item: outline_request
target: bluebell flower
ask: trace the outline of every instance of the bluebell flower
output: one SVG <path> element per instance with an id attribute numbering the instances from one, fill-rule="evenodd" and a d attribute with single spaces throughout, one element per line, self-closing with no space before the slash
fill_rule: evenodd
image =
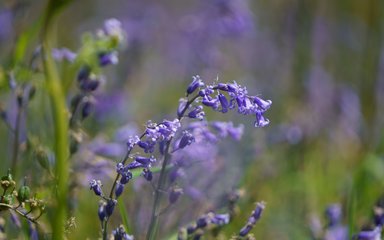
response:
<path id="1" fill-rule="evenodd" d="M 188 113 L 188 117 L 191 118 L 195 118 L 200 120 L 204 120 L 203 119 L 205 115 L 205 111 L 204 113 L 203 108 L 200 104 L 199 106 L 197 106 Z"/>
<path id="2" fill-rule="evenodd" d="M 203 96 L 202 103 L 204 105 L 213 108 L 211 109 L 217 110 L 219 107 L 220 103 L 219 99 L 215 97 L 214 98 L 210 97 L 212 96 L 207 95 Z"/>
<path id="3" fill-rule="evenodd" d="M 256 112 L 256 121 L 254 122 L 254 126 L 257 127 L 264 127 L 268 125 L 270 121 L 263 116 L 262 113 L 263 112 Z"/>
<path id="4" fill-rule="evenodd" d="M 353 237 L 353 239 L 360 240 L 381 240 L 381 236 L 382 228 L 381 226 L 376 226 L 374 229 L 370 230 L 365 230 L 360 232 Z"/>
<path id="5" fill-rule="evenodd" d="M 139 144 L 137 143 L 141 141 L 140 140 L 138 136 L 136 135 L 132 137 L 129 137 L 128 142 L 127 140 L 128 151 L 129 151 L 137 144 Z"/>
<path id="6" fill-rule="evenodd" d="M 95 179 L 91 180 L 89 184 L 90 184 L 90 189 L 92 189 L 97 196 L 101 196 L 102 195 L 102 191 L 101 187 L 102 185 L 100 180 L 96 180 Z"/>
<path id="7" fill-rule="evenodd" d="M 104 67 L 105 66 L 110 65 L 114 65 L 118 64 L 118 55 L 117 51 L 114 51 L 110 52 L 103 52 L 98 54 L 99 62 L 100 66 Z"/>
<path id="8" fill-rule="evenodd" d="M 199 75 L 195 75 L 197 76 L 193 76 L 193 79 L 189 86 L 188 85 L 187 91 L 186 91 L 188 95 L 192 93 L 198 88 L 204 86 L 204 82 L 202 80 Z"/>
<path id="9" fill-rule="evenodd" d="M 142 174 L 144 178 L 148 181 L 152 181 L 153 177 L 153 173 L 147 168 L 144 168 Z"/>
<path id="10" fill-rule="evenodd" d="M 347 240 L 348 238 L 348 230 L 346 226 L 342 225 L 341 220 L 342 222 L 342 210 L 340 205 L 338 204 L 332 204 L 327 207 L 325 214 L 328 220 L 328 226 L 325 232 L 324 240 Z"/>
<path id="11" fill-rule="evenodd" d="M 218 96 L 221 106 L 221 111 L 222 113 L 226 113 L 228 111 L 229 105 L 228 100 L 226 98 L 224 94 L 219 93 Z"/>
<path id="12" fill-rule="evenodd" d="M 179 101 L 178 109 L 177 110 L 177 114 L 178 118 L 181 118 L 184 110 L 188 101 L 188 100 L 184 98 L 180 98 Z"/>
<path id="13" fill-rule="evenodd" d="M 155 162 L 157 160 L 152 156 L 148 158 L 149 157 L 137 156 L 135 157 L 135 161 L 136 161 L 140 163 L 146 167 L 150 167 L 151 163 Z"/>
<path id="14" fill-rule="evenodd" d="M 118 202 L 114 199 L 110 199 L 108 200 L 107 201 L 107 205 L 106 203 L 105 210 L 106 214 L 108 217 L 111 216 L 114 210 L 114 208 L 117 203 Z"/>
<path id="15" fill-rule="evenodd" d="M 133 177 L 131 172 L 127 169 L 126 171 L 121 174 L 121 176 L 120 183 L 123 184 L 127 184 L 132 177 Z"/>
<path id="16" fill-rule="evenodd" d="M 233 83 L 219 83 L 216 85 L 205 85 L 204 88 L 199 91 L 199 95 L 202 99 L 201 98 L 201 103 L 206 106 L 211 108 L 215 111 L 220 111 L 224 113 L 228 112 L 229 109 L 237 109 L 238 113 L 245 115 L 255 114 L 256 116 L 255 127 L 263 127 L 269 124 L 269 120 L 263 116 L 264 112 L 270 108 L 272 101 L 270 100 L 265 100 L 257 96 L 249 96 L 246 88 L 238 84 L 234 81 Z M 193 118 L 197 118 L 201 119 L 205 116 L 202 106 L 197 106 L 188 113 L 188 117 Z M 228 92 L 229 100 L 226 98 L 228 97 L 221 92 Z M 217 90 L 218 94 L 213 95 L 215 91 L 213 90 Z M 201 116 L 197 115 L 201 112 Z"/>
<path id="17" fill-rule="evenodd" d="M 191 144 L 195 141 L 194 135 L 189 132 L 185 130 L 186 131 L 183 131 L 182 135 L 178 144 L 178 148 L 181 149 L 182 149 Z"/>
<path id="18" fill-rule="evenodd" d="M 116 184 L 115 191 L 115 195 L 117 199 L 122 193 L 124 189 L 124 184 L 120 183 L 122 182 L 117 182 Z"/>
<path id="19" fill-rule="evenodd" d="M 120 226 L 114 230 L 113 229 L 112 234 L 114 238 L 114 240 L 132 240 L 134 239 L 133 236 L 127 234 L 123 226 L 122 225 Z"/>
<path id="20" fill-rule="evenodd" d="M 100 221 L 103 222 L 107 216 L 106 209 L 106 204 L 105 202 L 101 202 L 99 205 L 98 212 L 98 216 Z"/>

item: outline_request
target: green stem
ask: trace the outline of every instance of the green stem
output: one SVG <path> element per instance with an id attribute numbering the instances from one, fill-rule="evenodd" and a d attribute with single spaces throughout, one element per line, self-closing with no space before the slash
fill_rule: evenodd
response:
<path id="1" fill-rule="evenodd" d="M 64 227 L 67 215 L 67 208 L 68 186 L 67 186 L 69 174 L 68 151 L 69 147 L 68 138 L 68 112 L 61 84 L 56 67 L 52 59 L 49 34 L 50 32 L 48 27 L 43 35 L 43 60 L 47 86 L 51 101 L 51 104 L 54 122 L 54 138 L 56 162 L 55 166 L 56 188 L 56 207 L 53 222 L 53 239 L 64 239 Z"/>
<path id="2" fill-rule="evenodd" d="M 157 232 L 160 213 L 159 210 L 161 199 L 162 194 L 161 190 L 164 189 L 166 180 L 166 171 L 168 163 L 171 158 L 169 152 L 170 144 L 172 140 L 172 137 L 167 143 L 165 151 L 166 154 L 165 154 L 162 166 L 158 183 L 157 187 L 155 191 L 154 201 L 152 209 L 152 213 L 150 225 L 148 230 L 146 239 L 151 240 L 156 239 Z"/>

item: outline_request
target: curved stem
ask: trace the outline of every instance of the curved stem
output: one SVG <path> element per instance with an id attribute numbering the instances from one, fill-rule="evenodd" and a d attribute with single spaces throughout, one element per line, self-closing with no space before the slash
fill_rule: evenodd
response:
<path id="1" fill-rule="evenodd" d="M 15 212 L 21 216 L 25 218 L 29 221 L 35 223 L 36 225 L 40 224 L 37 222 L 37 218 L 33 218 L 27 215 L 31 212 L 24 213 L 11 205 L 2 203 L 0 203 L 0 206 L 3 207 L 7 208 Z"/>

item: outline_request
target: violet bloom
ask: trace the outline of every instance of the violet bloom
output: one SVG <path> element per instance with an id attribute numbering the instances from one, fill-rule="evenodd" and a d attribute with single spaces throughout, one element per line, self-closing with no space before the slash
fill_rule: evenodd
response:
<path id="1" fill-rule="evenodd" d="M 329 206 L 328 206 L 325 213 L 327 218 L 328 218 L 328 226 L 325 232 L 324 240 L 347 240 L 348 238 L 348 232 L 347 227 L 346 227 L 341 223 L 342 219 L 342 210 L 340 205 L 338 204 L 333 204 Z"/>
<path id="2" fill-rule="evenodd" d="M 98 212 L 98 216 L 100 221 L 103 222 L 106 218 L 107 217 L 106 210 L 106 204 L 105 202 L 101 202 L 99 205 Z"/>
<path id="3" fill-rule="evenodd" d="M 354 239 L 359 240 L 381 240 L 381 236 L 382 228 L 381 226 L 376 226 L 374 229 L 370 230 L 365 230 L 360 232 L 356 235 L 352 238 Z"/>
<path id="4" fill-rule="evenodd" d="M 197 76 L 193 76 L 193 80 L 192 81 L 188 87 L 187 89 L 187 93 L 188 95 L 192 93 L 198 88 L 204 86 L 204 82 L 202 80 L 199 75 L 195 75 Z"/>
<path id="5" fill-rule="evenodd" d="M 147 127 L 145 131 L 144 138 L 145 139 L 138 142 L 138 146 L 142 148 L 143 149 L 145 153 L 152 153 L 155 149 L 156 144 L 161 142 L 163 141 L 167 141 L 174 137 L 176 132 L 177 132 L 181 125 L 179 120 L 177 119 L 172 120 L 174 121 L 165 120 L 161 123 L 157 124 L 151 122 L 147 123 Z"/>
<path id="6" fill-rule="evenodd" d="M 202 120 L 205 115 L 202 105 L 212 108 L 214 111 L 218 111 L 225 113 L 232 109 L 237 109 L 237 112 L 244 115 L 256 115 L 256 120 L 254 124 L 255 127 L 263 127 L 269 125 L 269 120 L 262 115 L 270 108 L 272 101 L 270 100 L 265 100 L 257 96 L 253 96 L 249 95 L 247 89 L 234 81 L 233 83 L 219 83 L 216 85 L 201 85 L 205 87 L 199 90 L 198 96 L 202 98 L 195 102 L 200 102 L 203 104 L 195 106 L 189 110 L 187 116 L 190 118 L 196 118 Z M 196 86 L 196 79 L 194 79 L 190 86 Z"/>
<path id="7" fill-rule="evenodd" d="M 117 51 L 113 51 L 111 52 L 107 52 L 99 53 L 98 58 L 99 56 L 99 62 L 100 66 L 104 67 L 105 66 L 110 65 L 114 65 L 118 64 L 118 55 Z"/>
<path id="8" fill-rule="evenodd" d="M 90 189 L 92 189 L 97 196 L 101 196 L 102 195 L 102 191 L 101 187 L 102 185 L 100 180 L 96 180 L 95 179 L 91 180 L 89 184 L 90 184 Z"/>
<path id="9" fill-rule="evenodd" d="M 134 239 L 133 236 L 127 234 L 123 226 L 122 225 L 120 226 L 114 230 L 113 229 L 112 234 L 114 238 L 114 240 L 132 240 Z"/>
<path id="10" fill-rule="evenodd" d="M 178 144 L 178 149 L 182 149 L 189 145 L 191 145 L 195 140 L 194 135 L 189 132 L 185 130 L 186 131 L 183 131 L 182 135 Z"/>

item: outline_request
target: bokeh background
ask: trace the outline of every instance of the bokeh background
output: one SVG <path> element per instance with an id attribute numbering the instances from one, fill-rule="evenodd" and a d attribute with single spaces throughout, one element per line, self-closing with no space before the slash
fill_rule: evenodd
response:
<path id="1" fill-rule="evenodd" d="M 196 175 L 196 192 L 188 194 L 163 219 L 165 240 L 180 227 L 210 209 L 219 208 L 222 194 L 238 188 L 244 189 L 245 196 L 239 201 L 239 214 L 230 226 L 222 229 L 228 237 L 237 232 L 246 221 L 256 202 L 262 200 L 267 203 L 264 215 L 253 231 L 257 239 L 311 239 L 311 223 L 318 221 L 325 227 L 324 210 L 329 203 L 340 203 L 343 207 L 343 221 L 354 234 L 371 219 L 373 205 L 384 192 L 384 107 L 384 2 L 379 0 L 323 0 L 313 1 L 295 0 L 277 1 L 255 0 L 193 0 L 189 1 L 121 0 L 84 0 L 72 2 L 62 13 L 56 26 L 57 32 L 56 46 L 68 48 L 75 51 L 80 47 L 82 33 L 100 28 L 106 18 L 119 19 L 127 33 L 126 43 L 119 55 L 119 64 L 104 70 L 105 80 L 97 95 L 97 103 L 92 117 L 84 122 L 83 127 L 87 137 L 81 152 L 72 158 L 73 174 L 76 183 L 73 192 L 73 213 L 77 227 L 72 229 L 69 237 L 75 240 L 98 237 L 97 199 L 88 189 L 88 175 L 100 174 L 107 185 L 120 152 L 123 157 L 123 141 L 126 134 L 139 132 L 145 122 L 150 119 L 157 121 L 174 116 L 177 105 L 193 75 L 199 74 L 206 82 L 212 82 L 217 78 L 224 82 L 235 80 L 250 91 L 274 102 L 266 114 L 272 123 L 267 127 L 258 130 L 253 127 L 253 118 L 232 114 L 208 113 L 207 119 L 231 120 L 245 125 L 244 138 L 239 142 L 224 140 L 212 155 L 216 160 L 202 169 L 208 169 L 202 175 Z M 38 0 L 0 0 L 0 61 L 3 66 L 0 70 L 3 74 L 15 50 L 15 43 L 39 24 L 46 2 Z M 146 228 L 148 211 L 151 205 L 150 187 L 138 179 L 123 196 L 129 219 L 129 231 L 140 238 Z M 49 111 L 47 99 L 37 91 L 37 100 L 32 103 L 24 121 L 26 130 L 41 136 L 41 142 L 49 142 L 50 119 L 39 113 Z M 29 177 L 34 185 L 43 189 L 46 183 L 37 173 L 45 171 L 31 158 L 25 157 L 20 172 Z M 5 126 L 0 125 L 1 173 L 10 167 L 10 134 Z M 25 56 L 30 57 L 38 45 L 38 37 L 26 39 Z M 96 151 L 107 143 L 115 143 L 110 160 Z M 13 109 L 12 95 L 2 90 L 1 101 L 5 109 Z M 117 216 L 112 223 L 116 225 L 123 220 Z"/>

